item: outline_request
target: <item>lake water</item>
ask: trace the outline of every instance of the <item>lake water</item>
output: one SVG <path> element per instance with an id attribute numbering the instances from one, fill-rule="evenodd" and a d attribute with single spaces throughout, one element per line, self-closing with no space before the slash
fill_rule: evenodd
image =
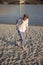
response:
<path id="1" fill-rule="evenodd" d="M 0 5 L 0 23 L 12 23 L 12 24 L 16 22 L 16 18 L 17 19 L 22 16 L 23 16 L 24 12 L 25 13 L 29 14 L 29 25 L 43 25 L 43 5 Z"/>

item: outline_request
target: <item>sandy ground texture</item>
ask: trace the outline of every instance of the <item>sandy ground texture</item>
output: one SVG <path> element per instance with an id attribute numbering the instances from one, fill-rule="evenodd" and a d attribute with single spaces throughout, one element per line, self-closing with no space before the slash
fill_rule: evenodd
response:
<path id="1" fill-rule="evenodd" d="M 21 42 L 16 41 L 19 39 L 18 33 L 16 29 L 16 26 L 14 25 L 4 24 L 0 24 L 0 65 L 43 65 L 43 26 L 29 26 L 28 36 L 28 40 L 26 41 L 25 46 L 26 50 L 24 50 L 19 46 L 16 44 Z"/>

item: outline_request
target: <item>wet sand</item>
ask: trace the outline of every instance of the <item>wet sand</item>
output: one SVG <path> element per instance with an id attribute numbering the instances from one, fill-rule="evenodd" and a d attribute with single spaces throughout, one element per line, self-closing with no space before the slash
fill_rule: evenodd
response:
<path id="1" fill-rule="evenodd" d="M 28 36 L 28 40 L 26 42 L 25 46 L 26 50 L 24 50 L 19 46 L 16 44 L 21 42 L 16 41 L 19 39 L 18 33 L 16 29 L 16 26 L 14 25 L 4 24 L 0 24 L 0 65 L 43 65 L 43 26 L 29 26 Z"/>

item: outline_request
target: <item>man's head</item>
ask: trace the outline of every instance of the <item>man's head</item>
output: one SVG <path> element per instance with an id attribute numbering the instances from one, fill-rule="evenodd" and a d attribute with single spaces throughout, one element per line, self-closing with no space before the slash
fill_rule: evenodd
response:
<path id="1" fill-rule="evenodd" d="M 23 19 L 25 20 L 29 18 L 29 15 L 28 14 L 24 14 Z"/>

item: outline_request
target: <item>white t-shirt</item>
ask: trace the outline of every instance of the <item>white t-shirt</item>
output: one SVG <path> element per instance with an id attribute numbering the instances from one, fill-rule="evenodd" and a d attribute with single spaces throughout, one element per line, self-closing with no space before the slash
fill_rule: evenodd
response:
<path id="1" fill-rule="evenodd" d="M 24 20 L 26 21 L 23 20 L 23 22 L 20 26 L 19 28 L 19 22 L 22 20 L 20 19 L 17 25 L 20 32 L 25 32 L 26 28 L 27 25 L 28 27 L 28 19 Z"/>

